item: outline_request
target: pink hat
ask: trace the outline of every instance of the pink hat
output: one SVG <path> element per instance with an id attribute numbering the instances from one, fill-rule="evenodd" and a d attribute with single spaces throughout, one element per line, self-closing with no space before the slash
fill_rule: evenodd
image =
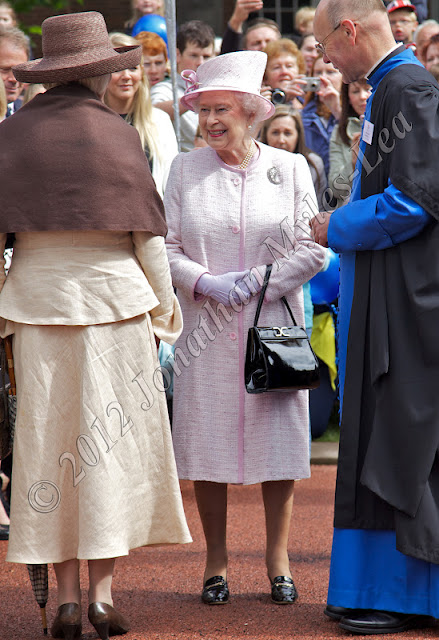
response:
<path id="1" fill-rule="evenodd" d="M 268 99 L 260 95 L 260 91 L 268 56 L 262 51 L 240 51 L 218 56 L 207 61 L 201 65 L 196 72 L 192 70 L 185 70 L 180 74 L 186 83 L 186 89 L 181 101 L 184 106 L 194 111 L 195 107 L 194 102 L 201 93 L 208 91 L 229 91 L 247 94 L 257 97 L 260 109 L 258 115 L 260 120 L 265 120 L 273 115 L 275 107 Z"/>
<path id="2" fill-rule="evenodd" d="M 414 5 L 412 4 L 411 4 L 410 0 L 392 0 L 387 7 L 387 13 L 389 14 L 396 10 L 401 9 L 405 9 L 410 10 L 416 13 L 416 9 Z"/>

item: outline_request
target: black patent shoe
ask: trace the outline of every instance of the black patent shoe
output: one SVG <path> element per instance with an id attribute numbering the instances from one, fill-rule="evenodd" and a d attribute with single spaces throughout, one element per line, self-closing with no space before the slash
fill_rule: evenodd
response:
<path id="1" fill-rule="evenodd" d="M 434 623 L 434 619 L 429 616 L 373 610 L 364 611 L 358 610 L 348 615 L 341 618 L 339 625 L 342 629 L 361 635 L 390 634 L 397 633 L 412 629 L 430 626 Z"/>
<path id="2" fill-rule="evenodd" d="M 334 620 L 339 621 L 343 617 L 348 616 L 352 614 L 357 611 L 354 609 L 331 605 L 327 605 L 324 611 L 325 615 Z"/>
<path id="3" fill-rule="evenodd" d="M 225 604 L 229 602 L 229 591 L 227 582 L 223 576 L 214 576 L 206 581 L 204 584 L 201 596 L 203 603 L 211 605 L 220 604 Z"/>
<path id="4" fill-rule="evenodd" d="M 276 576 L 271 582 L 271 601 L 277 604 L 293 604 L 298 597 L 298 593 L 291 577 L 285 576 Z"/>

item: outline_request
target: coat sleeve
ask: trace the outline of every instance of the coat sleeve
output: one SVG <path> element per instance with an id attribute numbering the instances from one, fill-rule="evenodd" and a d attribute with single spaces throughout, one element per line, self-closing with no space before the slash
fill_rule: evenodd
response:
<path id="1" fill-rule="evenodd" d="M 166 239 L 166 245 L 173 283 L 176 288 L 184 291 L 195 299 L 195 286 L 202 274 L 210 272 L 205 267 L 189 258 L 184 252 L 181 229 L 184 214 L 183 205 L 183 193 L 184 187 L 182 178 L 183 164 L 185 154 L 181 153 L 174 161 L 171 167 L 168 184 L 165 194 L 164 200 L 166 216 L 168 225 L 168 233 Z"/>
<path id="2" fill-rule="evenodd" d="M 387 249 L 418 235 L 433 218 L 416 202 L 396 188 L 391 182 L 383 193 L 350 203 L 338 209 L 332 214 L 328 229 L 328 244 L 337 253 L 352 251 Z"/>
<path id="3" fill-rule="evenodd" d="M 330 161 L 329 176 L 329 186 L 332 191 L 334 196 L 337 200 L 339 206 L 343 204 L 348 200 L 350 193 L 354 170 L 353 172 L 351 157 L 351 151 L 341 139 L 338 133 L 338 125 L 336 125 L 331 135 L 329 150 Z"/>
<path id="4" fill-rule="evenodd" d="M 309 168 L 306 160 L 303 155 L 294 154 L 295 159 L 293 172 L 294 188 L 294 202 L 288 204 L 293 206 L 293 211 L 286 217 L 281 226 L 283 237 L 278 239 L 278 245 L 281 249 L 280 253 L 272 251 L 273 258 L 273 268 L 266 294 L 266 301 L 274 301 L 300 287 L 322 269 L 325 262 L 326 250 L 311 239 L 309 222 L 318 212 L 315 192 Z M 259 267 L 260 272 L 264 273 L 264 267 Z M 284 250 L 287 246 L 292 248 Z"/>
<path id="5" fill-rule="evenodd" d="M 180 307 L 173 290 L 169 266 L 166 253 L 164 238 L 150 233 L 137 231 L 132 233 L 135 254 L 159 302 L 157 306 L 150 311 L 153 329 L 156 336 L 160 339 L 170 344 L 174 343 L 181 333 L 183 325 Z"/>

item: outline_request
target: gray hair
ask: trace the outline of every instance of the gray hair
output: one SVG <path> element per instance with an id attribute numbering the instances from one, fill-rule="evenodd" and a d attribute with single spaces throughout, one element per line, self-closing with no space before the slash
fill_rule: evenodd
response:
<path id="1" fill-rule="evenodd" d="M 224 93 L 230 93 L 237 99 L 244 113 L 249 119 L 253 118 L 252 129 L 256 129 L 256 125 L 264 119 L 265 111 L 261 99 L 256 95 L 230 90 L 225 90 Z M 193 105 L 195 113 L 199 113 L 201 94 L 199 94 L 193 101 Z"/>
<path id="2" fill-rule="evenodd" d="M 439 24 L 436 20 L 432 19 L 427 19 L 416 28 L 413 38 L 415 43 L 417 44 L 419 36 L 419 34 L 423 31 L 424 27 L 433 26 L 438 26 L 439 28 Z"/>
<path id="3" fill-rule="evenodd" d="M 3 42 L 8 41 L 14 48 L 23 50 L 26 54 L 29 59 L 30 53 L 30 46 L 29 39 L 21 30 L 16 27 L 0 27 L 0 46 Z"/>
<path id="4" fill-rule="evenodd" d="M 373 12 L 379 12 L 386 14 L 387 12 L 382 0 L 351 0 L 340 2 L 340 0 L 330 0 L 327 5 L 327 16 L 330 23 L 334 29 L 346 18 L 365 19 Z"/>
<path id="5" fill-rule="evenodd" d="M 72 82 L 76 82 L 88 88 L 97 95 L 99 96 L 104 94 L 106 90 L 108 84 L 110 80 L 111 74 L 105 74 L 105 75 L 79 79 Z M 71 84 L 71 82 L 52 82 L 54 83 L 43 83 L 44 88 L 48 90 L 57 86 L 59 86 Z"/>

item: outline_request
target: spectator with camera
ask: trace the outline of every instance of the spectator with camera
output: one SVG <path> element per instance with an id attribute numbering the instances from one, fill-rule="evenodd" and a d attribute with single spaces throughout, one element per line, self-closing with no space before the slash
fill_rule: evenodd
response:
<path id="1" fill-rule="evenodd" d="M 264 51 L 267 55 L 267 62 L 261 94 L 275 104 L 289 104 L 297 109 L 301 109 L 305 93 L 303 89 L 305 83 L 302 79 L 305 72 L 305 63 L 302 55 L 297 46 L 291 39 L 284 38 L 268 43 Z"/>

